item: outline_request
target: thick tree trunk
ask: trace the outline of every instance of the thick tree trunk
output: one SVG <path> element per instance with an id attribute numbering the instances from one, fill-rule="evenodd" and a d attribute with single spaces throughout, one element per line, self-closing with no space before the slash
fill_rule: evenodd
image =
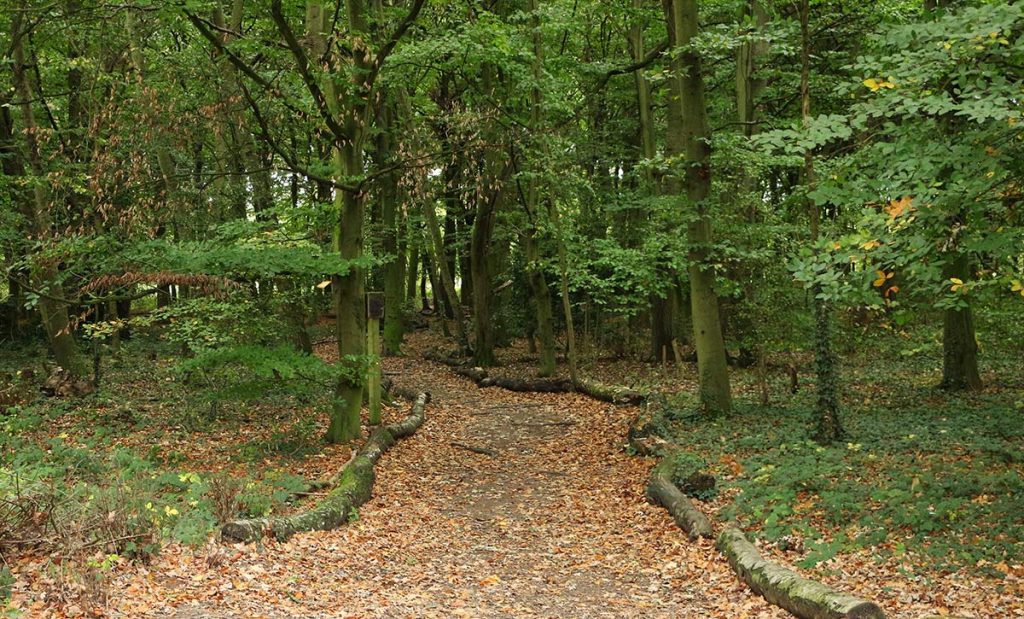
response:
<path id="1" fill-rule="evenodd" d="M 471 268 L 474 284 L 473 293 L 474 359 L 476 364 L 483 367 L 490 367 L 496 363 L 495 352 L 495 331 L 492 319 L 492 287 L 490 247 L 496 218 L 497 202 L 500 198 L 500 188 L 494 188 L 492 195 L 482 196 L 475 219 L 471 247 Z"/>
<path id="2" fill-rule="evenodd" d="M 33 183 L 32 206 L 25 209 L 30 215 L 33 237 L 38 241 L 44 241 L 51 236 L 50 206 L 42 179 L 46 176 L 37 138 L 38 130 L 32 105 L 33 98 L 29 84 L 23 43 L 28 33 L 21 30 L 26 11 L 23 5 L 20 10 L 15 11 L 12 21 L 12 70 L 13 84 L 18 98 L 27 147 L 29 170 L 41 181 Z M 76 378 L 85 376 L 87 368 L 73 335 L 63 288 L 59 281 L 59 273 L 53 261 L 46 261 L 33 268 L 32 281 L 36 289 L 40 291 L 38 306 L 44 327 L 57 364 Z"/>
<path id="3" fill-rule="evenodd" d="M 688 228 L 691 300 L 694 345 L 697 352 L 701 409 L 711 414 L 722 414 L 731 409 L 730 383 L 720 319 L 718 297 L 714 288 L 715 272 L 710 251 L 712 240 L 711 219 L 706 201 L 711 190 L 710 141 L 700 57 L 688 47 L 698 31 L 697 0 L 663 0 L 672 48 L 685 48 L 672 62 L 673 75 L 670 80 L 671 94 L 669 98 L 669 127 L 666 152 L 671 156 L 685 155 L 686 165 L 685 182 L 687 202 L 697 211 Z M 680 193 L 678 176 L 674 176 L 668 184 L 673 193 Z"/>
<path id="4" fill-rule="evenodd" d="M 969 303 L 962 307 L 946 309 L 944 313 L 943 344 L 943 378 L 941 384 L 943 388 L 951 390 L 967 390 L 974 391 L 981 390 L 983 386 L 978 367 L 978 349 L 971 307 Z M 957 278 L 963 281 L 969 279 L 971 274 L 969 259 L 966 254 L 959 254 L 951 259 L 944 270 L 944 276 L 947 281 L 951 278 Z"/>
<path id="5" fill-rule="evenodd" d="M 674 281 L 666 293 L 668 296 L 664 297 L 652 294 L 650 298 L 651 332 L 651 355 L 655 362 L 668 361 L 682 361 L 676 360 L 673 346 L 675 317 L 675 303 L 673 297 L 676 293 Z M 676 279 L 673 274 L 672 279 Z"/>
<path id="6" fill-rule="evenodd" d="M 365 379 L 365 349 L 364 268 L 353 265 L 343 274 L 336 274 L 331 277 L 335 315 L 335 332 L 341 369 L 326 440 L 333 443 L 344 442 L 360 436 L 360 415 Z M 333 174 L 336 180 L 343 183 L 349 179 L 362 177 L 364 172 L 363 142 L 365 138 L 369 91 L 365 80 L 370 74 L 368 49 L 354 55 L 355 70 L 350 92 L 345 93 L 343 102 L 332 79 L 323 80 L 323 90 L 330 112 L 346 134 L 343 142 L 336 137 L 332 155 Z M 336 190 L 334 202 L 337 214 L 331 245 L 343 260 L 357 261 L 363 254 L 363 230 L 365 214 L 365 195 L 359 191 Z M 313 56 L 320 58 L 326 51 L 326 36 L 323 5 L 317 0 L 307 2 L 307 36 Z M 358 0 L 346 3 L 350 31 L 356 36 L 369 35 L 364 3 Z"/>

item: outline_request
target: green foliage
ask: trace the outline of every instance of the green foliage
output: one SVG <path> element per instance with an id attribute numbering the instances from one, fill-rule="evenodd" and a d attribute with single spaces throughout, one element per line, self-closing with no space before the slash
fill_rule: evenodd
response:
<path id="1" fill-rule="evenodd" d="M 1017 555 L 1016 541 L 1023 532 L 1018 517 L 1022 487 L 1019 465 L 1024 457 L 1019 442 L 1024 433 L 1021 414 L 994 402 L 961 400 L 940 409 L 920 405 L 923 393 L 910 389 L 888 403 L 856 407 L 847 417 L 848 442 L 824 448 L 806 437 L 812 416 L 810 410 L 785 411 L 756 409 L 742 412 L 728 420 L 681 427 L 678 440 L 713 463 L 739 461 L 743 473 L 729 484 L 741 491 L 722 515 L 739 519 L 767 540 L 782 541 L 793 536 L 804 540 L 809 552 L 800 561 L 809 567 L 839 552 L 870 545 L 880 554 L 913 552 L 907 557 L 911 562 L 944 568 L 971 566 L 981 560 L 995 563 Z M 726 476 L 735 472 L 725 467 Z"/>

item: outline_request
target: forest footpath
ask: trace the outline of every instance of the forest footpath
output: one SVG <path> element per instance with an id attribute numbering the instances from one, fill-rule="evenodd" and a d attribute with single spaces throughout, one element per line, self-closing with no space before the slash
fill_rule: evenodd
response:
<path id="1" fill-rule="evenodd" d="M 298 535 L 285 543 L 208 547 L 196 550 L 170 545 L 149 565 L 131 570 L 115 581 L 109 607 L 115 616 L 230 617 L 732 617 L 782 617 L 787 616 L 741 586 L 709 541 L 691 545 L 663 509 L 648 504 L 642 496 L 650 462 L 624 454 L 622 441 L 634 409 L 603 404 L 576 394 L 516 394 L 497 389 L 481 390 L 445 367 L 409 358 L 391 358 L 384 363 L 401 388 L 430 390 L 433 397 L 423 428 L 381 458 L 373 499 L 361 508 L 358 520 L 339 530 Z M 475 453 L 466 446 L 493 453 Z"/>

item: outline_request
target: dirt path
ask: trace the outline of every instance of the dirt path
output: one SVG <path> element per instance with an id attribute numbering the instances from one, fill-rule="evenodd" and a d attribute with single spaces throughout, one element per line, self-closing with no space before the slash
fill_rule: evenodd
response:
<path id="1" fill-rule="evenodd" d="M 359 520 L 340 530 L 298 536 L 285 544 L 209 548 L 196 551 L 171 547 L 147 570 L 124 575 L 110 605 L 124 616 L 230 617 L 787 617 L 740 586 L 711 546 L 690 544 L 662 510 L 647 504 L 642 497 L 648 463 L 626 456 L 620 447 L 630 412 L 575 395 L 515 394 L 496 389 L 481 390 L 442 367 L 417 360 L 401 359 L 386 363 L 404 387 L 431 390 L 434 399 L 422 430 L 387 453 L 379 465 L 375 498 L 363 506 Z M 495 451 L 494 457 L 451 446 L 452 441 Z"/>

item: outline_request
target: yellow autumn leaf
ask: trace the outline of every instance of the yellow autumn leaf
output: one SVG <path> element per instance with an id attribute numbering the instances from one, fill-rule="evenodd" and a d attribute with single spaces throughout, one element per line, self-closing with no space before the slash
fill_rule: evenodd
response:
<path id="1" fill-rule="evenodd" d="M 882 244 L 876 240 L 870 240 L 861 244 L 860 247 L 865 250 L 869 251 L 880 246 Z"/>
<path id="2" fill-rule="evenodd" d="M 880 86 L 878 81 L 873 78 L 870 78 L 863 81 L 863 84 L 867 87 L 873 92 L 879 90 Z"/>
<path id="3" fill-rule="evenodd" d="M 890 217 L 894 219 L 909 211 L 913 198 L 908 196 L 900 199 L 891 201 L 889 205 L 884 209 Z"/>
<path id="4" fill-rule="evenodd" d="M 887 273 L 881 270 L 876 270 L 877 279 L 873 280 L 873 287 L 880 287 L 885 284 L 887 280 L 891 279 L 894 275 L 894 272 Z"/>
<path id="5" fill-rule="evenodd" d="M 962 280 L 958 278 L 953 277 L 948 280 L 953 284 L 949 287 L 952 292 L 966 292 L 966 286 Z"/>

